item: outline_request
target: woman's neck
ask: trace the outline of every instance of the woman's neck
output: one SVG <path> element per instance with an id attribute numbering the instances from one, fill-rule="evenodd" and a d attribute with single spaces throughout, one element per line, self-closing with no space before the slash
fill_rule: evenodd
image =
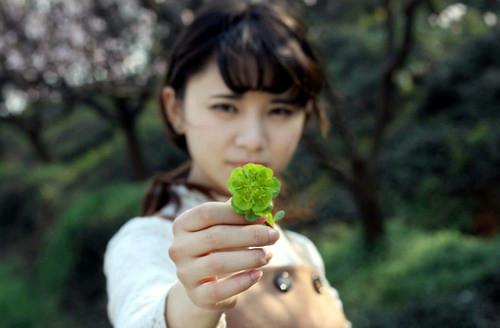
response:
<path id="1" fill-rule="evenodd" d="M 217 184 L 211 183 L 205 179 L 202 179 L 200 174 L 196 170 L 192 168 L 189 172 L 188 176 L 186 181 L 188 185 L 201 190 L 205 193 L 209 194 L 212 198 L 217 199 L 228 199 L 232 195 L 225 189 L 217 188 Z"/>

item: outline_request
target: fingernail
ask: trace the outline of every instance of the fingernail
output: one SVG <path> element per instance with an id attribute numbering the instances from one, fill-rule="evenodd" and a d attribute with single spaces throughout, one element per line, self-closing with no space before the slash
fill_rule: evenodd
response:
<path id="1" fill-rule="evenodd" d="M 258 271 L 252 271 L 250 274 L 250 276 L 253 282 L 257 281 L 262 277 L 263 273 L 261 270 L 256 270 Z"/>
<path id="2" fill-rule="evenodd" d="M 272 242 L 273 241 L 277 240 L 279 236 L 279 232 L 276 230 L 272 228 L 270 228 L 269 231 L 269 238 Z"/>
<path id="3" fill-rule="evenodd" d="M 272 256 L 272 252 L 270 250 L 264 249 L 264 258 L 268 261 L 270 260 Z"/>

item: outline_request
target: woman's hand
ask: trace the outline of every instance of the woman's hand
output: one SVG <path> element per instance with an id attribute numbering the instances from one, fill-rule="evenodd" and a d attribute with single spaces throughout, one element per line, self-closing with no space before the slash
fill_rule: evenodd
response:
<path id="1" fill-rule="evenodd" d="M 177 266 L 177 275 L 185 290 L 187 295 L 193 304 L 204 309 L 219 310 L 232 307 L 236 304 L 237 295 L 246 290 L 258 281 L 262 275 L 260 268 L 269 262 L 271 254 L 265 252 L 262 246 L 273 244 L 278 240 L 279 234 L 276 230 L 261 224 L 266 218 L 251 223 L 233 211 L 229 202 L 210 202 L 195 207 L 185 212 L 174 220 L 173 229 L 174 239 L 168 254 Z"/>

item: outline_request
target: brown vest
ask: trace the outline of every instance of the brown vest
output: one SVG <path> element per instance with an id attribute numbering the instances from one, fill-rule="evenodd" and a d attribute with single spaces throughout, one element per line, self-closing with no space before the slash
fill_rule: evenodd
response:
<path id="1" fill-rule="evenodd" d="M 301 264 L 272 267 L 264 267 L 262 280 L 245 292 L 238 296 L 237 306 L 226 312 L 227 328 L 346 328 L 350 326 L 342 310 L 339 306 L 338 301 L 332 294 L 330 287 L 321 274 L 312 264 L 305 253 L 304 249 L 290 238 L 285 230 L 284 236 L 302 260 Z"/>
<path id="2" fill-rule="evenodd" d="M 232 309 L 226 311 L 227 328 L 341 328 L 348 327 L 348 323 L 336 300 L 332 295 L 329 287 L 318 272 L 308 265 L 291 265 L 275 267 L 264 268 L 264 274 L 261 280 L 244 293 L 239 295 L 237 305 Z"/>

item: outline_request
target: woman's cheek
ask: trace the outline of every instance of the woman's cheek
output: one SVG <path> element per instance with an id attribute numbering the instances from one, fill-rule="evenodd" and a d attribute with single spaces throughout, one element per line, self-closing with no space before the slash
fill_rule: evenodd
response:
<path id="1" fill-rule="evenodd" d="M 301 131 L 296 131 L 293 129 L 288 130 L 275 136 L 277 141 L 274 148 L 273 153 L 277 156 L 273 156 L 277 161 L 276 166 L 279 172 L 285 168 L 295 152 L 301 135 Z"/>

